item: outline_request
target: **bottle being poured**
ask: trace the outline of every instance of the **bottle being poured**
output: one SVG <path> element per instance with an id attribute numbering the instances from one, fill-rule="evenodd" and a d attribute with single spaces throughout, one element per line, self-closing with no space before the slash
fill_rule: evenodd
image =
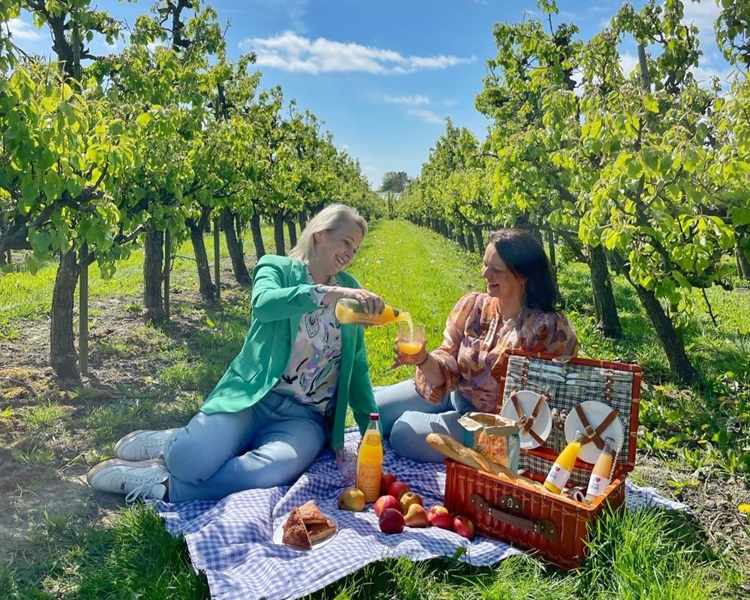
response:
<path id="1" fill-rule="evenodd" d="M 378 314 L 367 313 L 357 299 L 347 298 L 343 298 L 337 301 L 335 311 L 335 315 L 339 322 L 343 324 L 382 325 L 403 321 L 411 323 L 411 317 L 409 313 L 398 310 L 390 305 L 386 304 L 382 313 Z"/>

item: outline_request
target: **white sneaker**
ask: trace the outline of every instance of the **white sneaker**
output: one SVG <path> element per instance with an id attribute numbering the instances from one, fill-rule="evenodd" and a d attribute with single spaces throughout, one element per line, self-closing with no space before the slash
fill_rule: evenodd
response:
<path id="1" fill-rule="evenodd" d="M 163 458 L 166 441 L 176 429 L 168 429 L 166 430 L 140 430 L 131 432 L 119 440 L 114 447 L 114 453 L 117 458 L 129 461 L 141 461 L 160 458 Z"/>
<path id="2" fill-rule="evenodd" d="M 125 500 L 129 503 L 139 499 L 147 501 L 160 501 L 166 496 L 166 482 L 170 475 L 166 466 L 162 460 L 153 460 L 133 462 L 116 459 L 108 459 L 91 468 L 87 475 L 87 481 L 94 488 L 101 491 L 112 493 L 126 494 Z"/>

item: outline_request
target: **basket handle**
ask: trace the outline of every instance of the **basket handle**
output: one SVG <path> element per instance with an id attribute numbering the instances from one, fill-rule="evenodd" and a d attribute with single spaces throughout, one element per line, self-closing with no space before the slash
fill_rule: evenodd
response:
<path id="1" fill-rule="evenodd" d="M 510 514 L 492 506 L 478 493 L 472 493 L 470 497 L 470 502 L 474 510 L 475 515 L 480 515 L 487 514 L 492 518 L 509 525 L 528 531 L 540 534 L 544 539 L 549 540 L 557 538 L 559 533 L 557 528 L 551 520 L 543 519 L 533 520 Z M 504 503 L 512 510 L 520 510 L 521 504 L 513 496 L 504 497 Z"/>

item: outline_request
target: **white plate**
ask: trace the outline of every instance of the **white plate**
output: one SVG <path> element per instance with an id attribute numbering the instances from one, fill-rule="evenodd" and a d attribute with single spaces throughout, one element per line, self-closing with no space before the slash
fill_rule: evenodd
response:
<path id="1" fill-rule="evenodd" d="M 546 440 L 550 433 L 552 425 L 550 410 L 549 406 L 546 401 L 543 401 L 538 414 L 532 426 L 532 430 L 543 440 Z M 541 395 L 536 392 L 529 390 L 520 390 L 516 392 L 516 397 L 524 415 L 531 415 Z M 506 418 L 516 421 L 520 418 L 512 401 L 508 398 L 504 403 L 501 410 L 501 415 Z M 541 444 L 529 434 L 524 435 L 519 432 L 520 447 L 523 449 L 532 449 L 537 447 Z"/>
<path id="2" fill-rule="evenodd" d="M 282 542 L 283 534 L 283 526 L 286 522 L 290 513 L 287 513 L 283 518 L 281 522 L 274 531 L 273 536 L 273 541 L 275 544 L 284 545 L 289 548 L 303 552 L 319 549 L 321 547 L 326 545 L 336 537 L 339 531 L 338 523 L 329 515 L 324 513 L 324 515 L 334 523 L 336 527 L 336 531 L 331 535 L 312 544 L 312 548 L 308 549 L 297 547 L 288 546 Z"/>
<path id="3" fill-rule="evenodd" d="M 585 401 L 580 404 L 591 426 L 595 429 L 600 425 L 612 410 L 610 406 L 598 401 Z M 622 422 L 618 415 L 600 435 L 602 442 L 607 436 L 614 439 L 614 448 L 619 450 L 622 444 L 624 431 Z M 585 429 L 576 411 L 571 409 L 565 422 L 565 435 L 568 442 L 573 441 L 577 430 L 585 434 Z M 595 463 L 601 451 L 593 441 L 582 446 L 578 458 L 583 461 L 591 464 Z"/>

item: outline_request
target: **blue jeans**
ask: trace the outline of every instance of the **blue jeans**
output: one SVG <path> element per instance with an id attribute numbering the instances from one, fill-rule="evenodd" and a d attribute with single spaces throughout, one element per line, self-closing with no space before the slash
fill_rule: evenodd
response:
<path id="1" fill-rule="evenodd" d="M 416 392 L 414 380 L 410 379 L 399 383 L 374 389 L 375 402 L 378 406 L 384 435 L 390 436 L 390 443 L 394 451 L 400 456 L 420 462 L 442 462 L 446 457 L 426 443 L 425 438 L 431 432 L 448 434 L 462 442 L 464 429 L 458 422 L 458 418 L 465 413 L 476 410 L 472 403 L 456 392 L 447 394 L 439 405 L 429 403 Z"/>
<path id="2" fill-rule="evenodd" d="M 291 484 L 313 462 L 325 444 L 327 431 L 325 417 L 291 397 L 269 392 L 264 398 L 252 406 L 235 413 L 196 414 L 186 427 L 177 430 L 166 443 L 165 460 L 171 475 L 169 481 L 169 501 L 204 500 L 217 500 L 237 491 Z"/>

